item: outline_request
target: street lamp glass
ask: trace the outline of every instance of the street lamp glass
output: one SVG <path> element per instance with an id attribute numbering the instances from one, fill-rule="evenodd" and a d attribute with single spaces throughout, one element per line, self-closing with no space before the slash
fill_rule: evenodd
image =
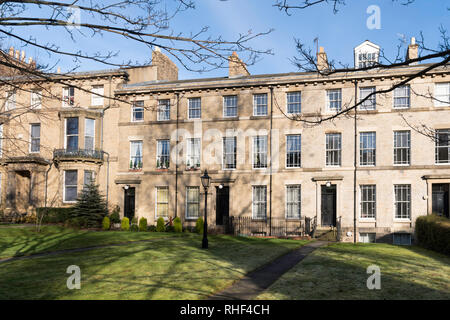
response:
<path id="1" fill-rule="evenodd" d="M 203 176 L 201 176 L 201 181 L 204 188 L 208 188 L 210 185 L 210 177 L 207 172 L 207 170 L 205 170 Z"/>

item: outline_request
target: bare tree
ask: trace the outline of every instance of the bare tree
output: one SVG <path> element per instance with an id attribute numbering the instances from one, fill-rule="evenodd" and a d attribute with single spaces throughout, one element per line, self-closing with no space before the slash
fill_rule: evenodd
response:
<path id="1" fill-rule="evenodd" d="M 406 76 L 400 80 L 394 83 L 386 89 L 377 89 L 363 98 L 346 103 L 341 110 L 331 115 L 325 115 L 318 114 L 314 117 L 303 117 L 301 114 L 297 115 L 286 115 L 280 107 L 280 109 L 286 117 L 292 120 L 301 122 L 308 125 L 317 125 L 327 121 L 332 121 L 337 118 L 342 116 L 346 116 L 353 110 L 357 108 L 376 95 L 383 95 L 393 91 L 397 88 L 405 85 L 409 83 L 414 79 L 419 78 L 436 69 L 441 68 L 448 68 L 450 60 L 450 39 L 446 30 L 442 25 L 439 30 L 441 40 L 436 48 L 432 48 L 427 45 L 423 34 L 421 33 L 417 41 L 419 56 L 411 58 L 405 58 L 404 51 L 404 41 L 400 41 L 396 54 L 393 58 L 388 57 L 382 49 L 379 55 L 379 61 L 362 67 L 353 67 L 338 60 L 331 59 L 327 59 L 325 68 L 319 59 L 316 52 L 299 39 L 295 39 L 295 43 L 298 54 L 291 61 L 300 71 L 309 72 L 315 72 L 319 75 L 325 77 L 335 74 L 345 74 L 357 71 L 368 71 L 373 70 L 382 71 L 417 63 L 422 62 L 428 62 L 424 67 Z M 274 6 L 290 15 L 297 10 L 304 10 L 310 7 L 322 4 L 332 6 L 334 14 L 341 8 L 347 4 L 342 0 L 276 0 Z M 417 124 L 409 123 L 403 115 L 403 118 L 408 125 L 416 131 L 435 140 L 436 132 L 425 124 Z M 413 89 L 413 93 L 435 101 L 438 99 L 429 92 L 425 94 L 415 92 Z M 415 0 L 392 0 L 397 1 L 403 5 L 412 5 Z"/>

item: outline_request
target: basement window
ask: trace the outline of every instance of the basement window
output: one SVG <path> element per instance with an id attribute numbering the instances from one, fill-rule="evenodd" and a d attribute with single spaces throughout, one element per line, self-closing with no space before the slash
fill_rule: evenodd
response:
<path id="1" fill-rule="evenodd" d="M 411 245 L 411 234 L 407 233 L 394 233 L 393 236 L 393 244 L 398 245 Z"/>

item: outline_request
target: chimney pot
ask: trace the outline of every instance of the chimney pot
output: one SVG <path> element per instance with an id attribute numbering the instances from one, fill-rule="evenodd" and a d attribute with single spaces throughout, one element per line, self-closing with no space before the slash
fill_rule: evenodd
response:
<path id="1" fill-rule="evenodd" d="M 9 54 L 12 58 L 14 55 L 14 47 L 11 46 L 9 49 Z"/>
<path id="2" fill-rule="evenodd" d="M 20 57 L 20 50 L 16 50 L 15 53 L 15 57 L 18 61 Z"/>
<path id="3" fill-rule="evenodd" d="M 25 55 L 26 55 L 24 50 L 22 50 L 21 53 L 21 61 L 25 61 Z"/>

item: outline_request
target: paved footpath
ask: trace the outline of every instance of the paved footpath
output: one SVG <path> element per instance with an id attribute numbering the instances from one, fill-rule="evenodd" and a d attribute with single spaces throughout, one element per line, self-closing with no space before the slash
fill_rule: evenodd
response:
<path id="1" fill-rule="evenodd" d="M 309 254 L 319 247 L 326 245 L 329 242 L 321 241 L 315 241 L 305 245 L 282 256 L 271 262 L 263 267 L 251 272 L 226 289 L 209 297 L 210 300 L 249 300 L 254 298 L 260 294 L 277 280 L 285 273 L 301 261 Z"/>

